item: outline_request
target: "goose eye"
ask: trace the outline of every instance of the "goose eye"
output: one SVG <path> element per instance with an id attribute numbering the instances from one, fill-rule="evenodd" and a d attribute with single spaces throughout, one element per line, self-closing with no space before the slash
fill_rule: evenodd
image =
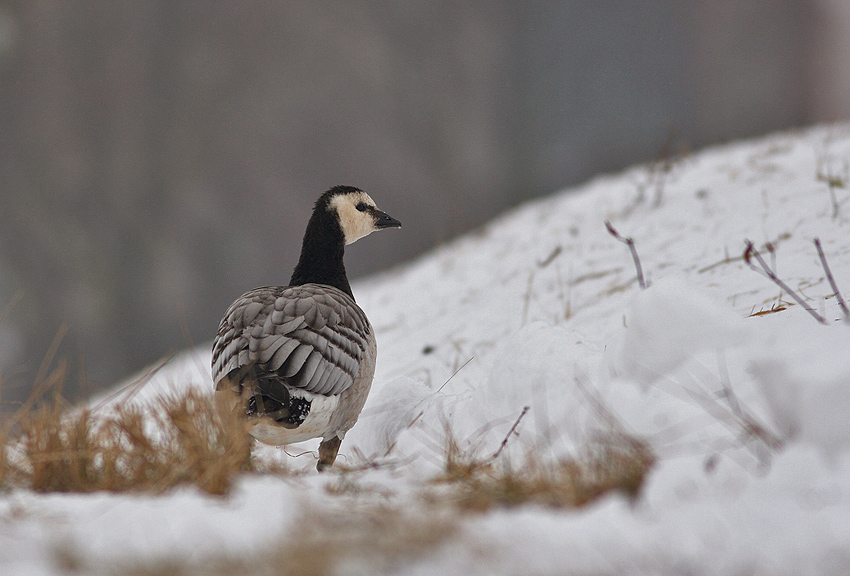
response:
<path id="1" fill-rule="evenodd" d="M 361 202 L 356 205 L 356 209 L 361 212 L 365 212 L 368 208 L 368 204 Z"/>

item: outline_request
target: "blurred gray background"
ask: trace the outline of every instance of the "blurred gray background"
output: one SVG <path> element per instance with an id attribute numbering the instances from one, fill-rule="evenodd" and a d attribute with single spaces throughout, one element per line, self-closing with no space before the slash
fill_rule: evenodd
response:
<path id="1" fill-rule="evenodd" d="M 850 116 L 850 3 L 846 0 L 642 0 L 409 2 L 136 0 L 0 1 L 0 367 L 5 401 L 27 394 L 56 334 L 68 327 L 57 353 L 69 363 L 68 393 L 108 385 L 172 351 L 211 339 L 226 305 L 249 287 L 288 281 L 313 200 L 333 184 L 352 184 L 369 191 L 381 207 L 405 223 L 402 231 L 377 235 L 348 249 L 349 274 L 355 277 L 407 260 L 527 199 L 550 193 L 599 173 L 654 159 L 672 140 L 692 147 Z"/>

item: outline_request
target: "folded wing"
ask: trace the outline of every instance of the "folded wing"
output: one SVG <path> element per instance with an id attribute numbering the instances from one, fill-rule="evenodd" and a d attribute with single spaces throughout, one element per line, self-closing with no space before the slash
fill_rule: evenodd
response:
<path id="1" fill-rule="evenodd" d="M 291 386 L 316 394 L 329 395 L 340 394 L 352 385 L 366 350 L 371 328 L 365 315 L 350 296 L 330 286 L 306 284 L 292 287 L 263 287 L 248 292 L 235 301 L 227 311 L 220 325 L 213 347 L 213 380 L 217 385 L 225 376 L 239 382 L 246 373 L 273 377 Z"/>

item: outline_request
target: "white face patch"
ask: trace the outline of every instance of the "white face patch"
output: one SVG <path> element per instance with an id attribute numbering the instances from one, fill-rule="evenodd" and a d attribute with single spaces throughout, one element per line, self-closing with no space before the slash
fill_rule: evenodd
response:
<path id="1" fill-rule="evenodd" d="M 374 217 L 371 213 L 358 210 L 357 205 L 363 203 L 372 207 L 376 207 L 375 202 L 364 192 L 360 191 L 352 193 L 334 196 L 329 203 L 329 209 L 337 211 L 344 236 L 346 245 L 350 244 L 363 237 L 377 230 Z"/>

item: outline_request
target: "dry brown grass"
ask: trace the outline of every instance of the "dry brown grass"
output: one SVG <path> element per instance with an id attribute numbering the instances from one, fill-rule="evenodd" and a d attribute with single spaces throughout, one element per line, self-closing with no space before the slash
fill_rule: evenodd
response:
<path id="1" fill-rule="evenodd" d="M 0 482 L 7 487 L 27 487 L 38 492 L 61 492 L 126 491 L 160 493 L 181 485 L 192 485 L 209 494 L 223 495 L 228 492 L 236 475 L 255 469 L 251 456 L 251 441 L 244 419 L 228 410 L 218 410 L 213 397 L 193 389 L 183 393 L 161 398 L 145 408 L 128 403 L 95 409 L 70 407 L 57 395 L 46 401 L 28 403 L 2 427 L 0 439 L 4 448 L 0 462 Z"/>
<path id="2" fill-rule="evenodd" d="M 449 497 L 463 510 L 482 512 L 497 507 L 511 507 L 532 504 L 555 508 L 573 508 L 582 506 L 612 491 L 622 492 L 631 498 L 637 497 L 647 475 L 656 460 L 648 444 L 619 432 L 593 442 L 578 457 L 547 463 L 542 461 L 533 453 L 526 454 L 521 467 L 513 467 L 492 457 L 483 460 L 462 452 L 454 439 L 449 435 L 445 473 L 435 480 L 436 484 L 449 487 Z"/>

